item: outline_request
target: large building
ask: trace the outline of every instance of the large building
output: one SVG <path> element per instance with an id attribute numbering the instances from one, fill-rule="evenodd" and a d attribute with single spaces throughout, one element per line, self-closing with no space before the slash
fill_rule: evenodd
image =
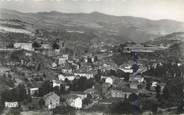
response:
<path id="1" fill-rule="evenodd" d="M 43 98 L 45 102 L 45 106 L 49 107 L 47 108 L 49 109 L 53 109 L 60 105 L 60 98 L 56 93 L 52 92 L 51 92 L 47 94 L 43 97 Z"/>

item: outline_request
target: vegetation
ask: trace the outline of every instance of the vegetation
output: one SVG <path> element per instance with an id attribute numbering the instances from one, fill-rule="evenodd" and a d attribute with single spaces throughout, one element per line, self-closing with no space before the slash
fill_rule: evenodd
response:
<path id="1" fill-rule="evenodd" d="M 87 89 L 92 88 L 92 87 L 94 84 L 93 79 L 89 79 L 89 80 L 85 77 L 81 77 L 78 79 L 74 79 L 74 80 L 71 85 L 71 90 L 74 91 L 83 91 Z"/>
<path id="2" fill-rule="evenodd" d="M 15 101 L 21 102 L 27 99 L 28 97 L 27 93 L 26 92 L 25 86 L 23 85 L 17 85 L 19 86 L 10 90 L 6 90 L 3 92 L 2 92 L 1 96 L 2 102 L 8 101 L 9 102 L 17 102 Z"/>

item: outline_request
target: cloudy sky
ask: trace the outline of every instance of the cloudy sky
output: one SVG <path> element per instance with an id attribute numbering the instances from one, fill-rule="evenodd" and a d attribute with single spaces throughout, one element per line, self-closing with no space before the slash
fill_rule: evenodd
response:
<path id="1" fill-rule="evenodd" d="M 88 13 L 96 11 L 108 14 L 120 16 L 130 16 L 143 17 L 151 19 L 171 19 L 180 21 L 184 21 L 184 0 L 0 0 L 0 7 L 2 8 L 13 9 L 24 12 L 31 12 L 50 11 L 54 11 L 52 10 L 70 13 L 76 13 L 81 12 Z"/>

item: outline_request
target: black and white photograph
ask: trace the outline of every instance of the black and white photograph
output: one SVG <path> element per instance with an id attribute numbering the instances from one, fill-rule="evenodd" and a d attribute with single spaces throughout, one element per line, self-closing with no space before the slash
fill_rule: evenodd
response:
<path id="1" fill-rule="evenodd" d="M 184 115 L 184 0 L 0 0 L 0 115 Z"/>

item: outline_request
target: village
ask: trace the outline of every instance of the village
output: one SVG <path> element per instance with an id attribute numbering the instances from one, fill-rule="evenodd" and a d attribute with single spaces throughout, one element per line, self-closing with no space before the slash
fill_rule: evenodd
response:
<path id="1" fill-rule="evenodd" d="M 23 115 L 28 115 L 34 113 L 47 115 L 52 114 L 65 114 L 77 111 L 83 111 L 87 112 L 90 111 L 108 113 L 151 113 L 164 112 L 171 108 L 177 109 L 176 103 L 169 102 L 171 97 L 169 97 L 170 89 L 168 84 L 170 78 L 172 80 L 177 78 L 182 80 L 184 73 L 183 74 L 184 64 L 180 61 L 175 61 L 169 62 L 166 60 L 157 59 L 158 53 L 169 49 L 169 46 L 144 46 L 140 44 L 125 43 L 126 47 L 122 45 L 118 46 L 99 44 L 95 46 L 91 46 L 92 51 L 85 52 L 80 56 L 75 56 L 71 55 L 65 51 L 65 41 L 59 39 L 51 43 L 47 42 L 43 43 L 39 41 L 34 41 L 10 43 L 7 46 L 0 49 L 1 57 L 1 63 L 0 72 L 2 85 L 6 84 L 1 90 L 1 108 L 3 114 L 10 112 Z M 121 55 L 118 61 L 123 60 L 118 65 L 113 59 L 119 57 L 115 55 Z M 177 93 L 178 97 L 183 95 L 183 87 L 177 87 L 182 89 Z M 180 104 L 179 108 L 182 108 L 184 104 Z M 154 59 L 149 58 L 150 56 Z"/>

